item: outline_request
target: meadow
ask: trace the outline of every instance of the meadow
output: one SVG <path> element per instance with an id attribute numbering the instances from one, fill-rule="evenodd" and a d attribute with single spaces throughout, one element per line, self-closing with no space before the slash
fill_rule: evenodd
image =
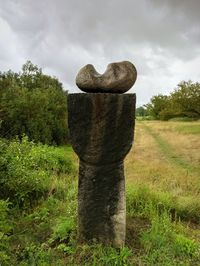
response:
<path id="1" fill-rule="evenodd" d="M 127 203 L 127 227 L 126 246 L 120 250 L 96 244 L 91 246 L 78 244 L 76 240 L 77 234 L 77 186 L 78 160 L 70 146 L 52 147 L 31 142 L 25 136 L 22 142 L 17 140 L 10 142 L 1 139 L 0 163 L 1 190 L 0 211 L 0 265 L 18 265 L 23 266 L 36 265 L 40 266 L 69 265 L 156 265 L 164 266 L 183 265 L 200 265 L 200 122 L 189 122 L 173 121 L 169 122 L 151 121 L 136 121 L 135 138 L 133 147 L 125 160 L 126 191 Z"/>
<path id="2" fill-rule="evenodd" d="M 137 121 L 136 125 L 134 146 L 125 161 L 127 190 L 128 230 L 134 227 L 134 219 L 136 224 L 139 217 L 146 218 L 150 223 L 150 228 L 145 232 L 143 226 L 145 220 L 141 221 L 141 226 L 136 226 L 138 233 L 140 245 L 143 242 L 143 247 L 146 252 L 147 265 L 199 265 L 199 261 L 196 262 L 191 259 L 186 259 L 186 248 L 187 236 L 190 243 L 199 245 L 200 241 L 200 138 L 200 122 L 172 122 L 150 121 Z M 181 257 L 171 253 L 170 249 L 177 250 L 177 241 L 183 247 L 178 247 L 179 251 L 182 250 Z M 178 241 L 183 237 L 186 241 L 184 244 Z M 142 259 L 141 265 L 146 265 Z M 132 202 L 135 196 L 134 207 Z M 147 222 L 144 226 L 148 226 Z"/>

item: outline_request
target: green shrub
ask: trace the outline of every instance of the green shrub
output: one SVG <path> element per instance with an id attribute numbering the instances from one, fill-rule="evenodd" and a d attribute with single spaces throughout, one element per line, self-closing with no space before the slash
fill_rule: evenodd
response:
<path id="1" fill-rule="evenodd" d="M 68 175 L 74 171 L 73 165 L 70 159 L 68 158 L 56 148 L 40 144 L 35 144 L 34 142 L 30 142 L 26 136 L 24 136 L 21 142 L 16 140 L 9 142 L 0 139 L 0 185 L 1 187 L 0 198 L 5 199 L 9 198 L 9 200 L 21 208 L 27 208 L 31 207 L 42 197 L 46 197 L 51 189 L 52 181 L 55 175 L 58 176 L 62 174 Z"/>

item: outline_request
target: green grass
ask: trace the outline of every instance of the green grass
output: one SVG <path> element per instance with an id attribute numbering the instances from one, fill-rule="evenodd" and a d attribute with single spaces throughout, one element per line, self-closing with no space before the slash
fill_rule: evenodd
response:
<path id="1" fill-rule="evenodd" d="M 180 122 L 186 122 L 197 121 L 198 119 L 199 118 L 185 117 L 175 117 L 170 119 L 167 121 Z"/>
<path id="2" fill-rule="evenodd" d="M 168 191 L 163 191 L 161 187 L 153 190 L 149 184 L 143 182 L 139 184 L 128 182 L 127 187 L 127 234 L 125 247 L 117 249 L 99 244 L 89 245 L 84 244 L 80 245 L 77 241 L 77 186 L 78 160 L 70 146 L 60 147 L 51 147 L 30 143 L 26 138 L 22 143 L 15 141 L 9 144 L 2 141 L 2 147 L 0 155 L 1 171 L 1 182 L 8 187 L 15 182 L 22 182 L 23 186 L 18 191 L 16 186 L 15 193 L 24 192 L 31 187 L 25 185 L 27 179 L 32 184 L 31 188 L 41 190 L 41 194 L 37 201 L 28 208 L 21 205 L 14 205 L 15 201 L 12 197 L 0 199 L 0 265 L 38 266 L 87 265 L 99 266 L 152 265 L 198 265 L 200 258 L 199 250 L 200 214 L 200 201 L 191 195 L 187 196 L 176 197 Z M 154 131 L 153 136 L 164 155 L 171 158 L 169 163 L 174 164 L 172 157 L 173 153 L 168 151 L 169 147 L 162 138 L 158 138 Z M 39 184 L 45 178 L 45 186 L 39 186 L 33 177 L 38 173 L 44 173 L 39 175 Z M 24 178 L 24 173 L 29 173 L 33 178 Z M 6 174 L 9 178 L 9 182 L 3 179 Z M 148 134 L 152 135 L 153 129 L 147 130 Z M 182 166 L 179 161 L 175 161 L 175 165 Z M 16 173 L 13 169 L 17 169 Z"/>
<path id="3" fill-rule="evenodd" d="M 179 133 L 188 134 L 200 134 L 200 124 L 196 124 L 194 125 L 180 125 L 175 128 L 175 130 L 179 132 Z"/>

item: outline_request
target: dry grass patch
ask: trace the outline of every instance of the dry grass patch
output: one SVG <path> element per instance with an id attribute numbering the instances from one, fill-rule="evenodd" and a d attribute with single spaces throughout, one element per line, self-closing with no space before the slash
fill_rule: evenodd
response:
<path id="1" fill-rule="evenodd" d="M 144 128 L 144 122 L 137 122 L 135 136 L 135 140 L 134 145 L 132 149 L 128 155 L 125 161 L 125 172 L 127 184 L 146 184 L 154 190 L 158 189 L 164 191 L 168 191 L 171 195 L 175 197 L 180 196 L 192 196 L 196 197 L 200 192 L 200 184 L 199 175 L 181 167 L 174 164 L 166 158 L 165 153 L 161 151 L 152 135 Z M 171 123 L 168 126 L 167 122 L 145 122 L 152 128 L 158 131 L 162 131 L 163 128 L 168 128 Z M 173 129 L 171 131 L 173 134 Z"/>
<path id="2" fill-rule="evenodd" d="M 147 124 L 153 129 L 156 134 L 158 134 L 170 144 L 176 154 L 184 159 L 191 164 L 200 168 L 200 134 L 198 130 L 199 130 L 200 126 L 200 122 L 148 122 L 150 123 L 145 123 Z"/>

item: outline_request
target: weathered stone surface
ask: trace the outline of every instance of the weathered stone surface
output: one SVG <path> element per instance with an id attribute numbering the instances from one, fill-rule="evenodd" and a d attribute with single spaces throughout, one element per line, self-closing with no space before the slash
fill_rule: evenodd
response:
<path id="1" fill-rule="evenodd" d="M 84 92 L 103 93 L 123 93 L 129 90 L 134 84 L 136 80 L 137 76 L 137 72 L 135 66 L 131 62 L 127 61 L 122 61 L 124 62 L 112 63 L 108 65 L 106 71 L 102 75 L 98 73 L 95 69 L 93 65 L 89 64 L 80 69 L 77 75 L 76 79 L 76 83 L 79 88 Z"/>
<path id="2" fill-rule="evenodd" d="M 80 160 L 78 195 L 78 215 L 79 237 L 80 241 L 91 243 L 94 242 L 99 242 L 117 247 L 123 246 L 125 241 L 125 231 L 126 223 L 125 219 L 126 215 L 125 200 L 125 184 L 123 164 L 118 162 L 111 164 L 99 166 L 91 165 L 84 162 Z"/>
<path id="3" fill-rule="evenodd" d="M 135 101 L 135 94 L 109 94 L 95 93 L 87 94 L 82 93 L 78 94 L 69 94 L 68 99 L 68 120 L 70 133 L 71 143 L 80 160 L 79 172 L 78 203 L 78 218 L 79 240 L 89 242 L 99 242 L 119 247 L 124 246 L 125 236 L 125 213 L 126 215 L 125 201 L 124 174 L 123 161 L 132 145 L 134 131 Z"/>

